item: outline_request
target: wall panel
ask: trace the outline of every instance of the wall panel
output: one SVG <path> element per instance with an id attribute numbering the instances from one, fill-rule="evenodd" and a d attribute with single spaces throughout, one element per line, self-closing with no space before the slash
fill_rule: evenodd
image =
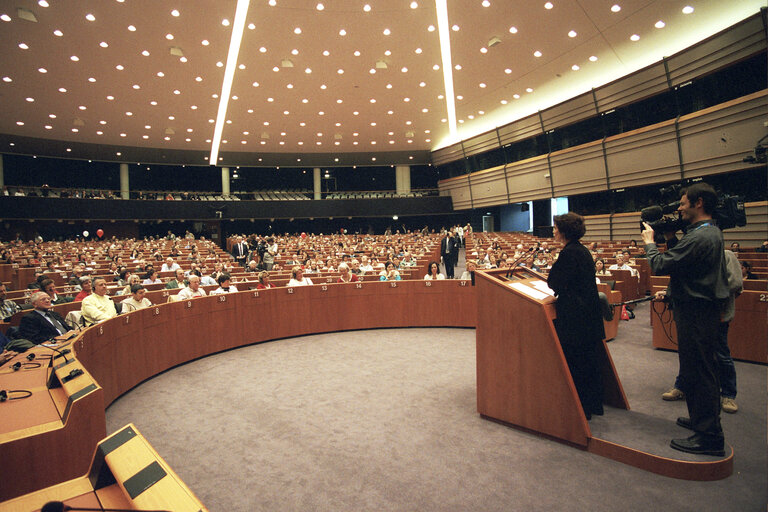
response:
<path id="1" fill-rule="evenodd" d="M 611 215 L 594 215 L 585 217 L 586 233 L 582 239 L 584 241 L 590 241 L 609 240 L 611 237 Z"/>
<path id="2" fill-rule="evenodd" d="M 580 194 L 608 189 L 606 180 L 605 163 L 603 156 L 602 141 L 594 142 L 552 153 L 550 157 L 551 171 L 551 177 L 554 188 L 555 197 Z"/>
<path id="3" fill-rule="evenodd" d="M 472 208 L 471 195 L 469 184 L 469 174 L 441 181 L 439 181 L 440 196 L 450 196 L 452 199 L 454 210 L 460 210 Z"/>
<path id="4" fill-rule="evenodd" d="M 545 110 L 541 112 L 542 119 L 545 131 L 547 131 L 564 126 L 569 125 L 594 116 L 597 114 L 595 102 L 591 91 L 575 97 Z"/>
<path id="5" fill-rule="evenodd" d="M 516 162 L 507 166 L 507 177 L 509 192 L 509 203 L 543 199 L 552 197 L 549 178 L 544 177 L 550 173 L 546 154 L 536 157 Z"/>
<path id="6" fill-rule="evenodd" d="M 679 158 L 675 132 L 674 121 L 666 121 L 651 126 L 623 134 L 607 138 L 605 143 L 609 176 L 609 184 L 611 189 L 635 186 L 651 183 L 680 180 Z"/>
<path id="7" fill-rule="evenodd" d="M 743 158 L 752 153 L 758 140 L 768 133 L 768 128 L 764 127 L 768 105 L 768 90 L 763 90 L 745 97 L 681 117 L 679 123 L 685 177 L 695 177 L 734 171 L 744 169 Z"/>
<path id="8" fill-rule="evenodd" d="M 498 129 L 499 136 L 502 146 L 528 138 L 533 136 L 540 135 L 542 131 L 540 120 L 538 114 L 534 114 L 524 118 L 513 122 Z"/>
<path id="9" fill-rule="evenodd" d="M 495 149 L 499 147 L 499 141 L 497 132 L 495 130 L 467 139 L 463 144 L 464 152 L 466 157 L 486 152 Z"/>
<path id="10" fill-rule="evenodd" d="M 505 179 L 505 170 L 503 165 L 471 174 L 470 181 L 474 208 L 504 204 L 507 204 L 507 185 Z"/>
<path id="11" fill-rule="evenodd" d="M 605 112 L 623 106 L 663 92 L 668 89 L 663 63 L 659 62 L 606 85 L 595 90 L 595 94 L 599 112 Z"/>

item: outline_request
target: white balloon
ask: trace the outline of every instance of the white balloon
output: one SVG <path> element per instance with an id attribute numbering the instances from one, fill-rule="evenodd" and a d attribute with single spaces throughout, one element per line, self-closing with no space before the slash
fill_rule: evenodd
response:
<path id="1" fill-rule="evenodd" d="M 89 232 L 86 230 L 84 231 L 83 232 L 83 236 L 87 238 L 89 236 Z"/>

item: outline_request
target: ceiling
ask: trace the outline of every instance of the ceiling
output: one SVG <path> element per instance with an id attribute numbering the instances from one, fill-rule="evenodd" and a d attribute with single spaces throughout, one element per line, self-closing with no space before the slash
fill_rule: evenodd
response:
<path id="1" fill-rule="evenodd" d="M 456 120 L 452 131 L 445 84 L 435 0 L 324 0 L 321 7 L 316 0 L 250 0 L 222 133 L 217 165 L 342 165 L 351 161 L 373 165 L 429 161 L 429 151 L 485 131 L 560 102 L 673 54 L 759 11 L 763 0 L 446 0 Z M 237 0 L 42 0 L 0 0 L 0 152 L 133 162 L 146 161 L 208 165 L 237 6 Z"/>

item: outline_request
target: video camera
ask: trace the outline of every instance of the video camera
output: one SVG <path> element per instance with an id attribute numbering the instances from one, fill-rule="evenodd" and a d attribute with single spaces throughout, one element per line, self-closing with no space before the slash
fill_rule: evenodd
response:
<path id="1" fill-rule="evenodd" d="M 676 232 L 681 229 L 684 233 L 687 225 L 676 212 L 679 206 L 683 188 L 678 183 L 659 189 L 659 194 L 663 202 L 673 199 L 678 199 L 663 205 L 655 205 L 647 207 L 641 210 L 641 232 L 644 228 L 643 222 L 647 222 L 655 232 L 655 243 L 660 244 L 666 242 L 662 233 Z M 746 225 L 746 215 L 742 197 L 718 193 L 717 204 L 712 216 L 718 227 L 722 230 L 730 229 L 734 227 Z"/>

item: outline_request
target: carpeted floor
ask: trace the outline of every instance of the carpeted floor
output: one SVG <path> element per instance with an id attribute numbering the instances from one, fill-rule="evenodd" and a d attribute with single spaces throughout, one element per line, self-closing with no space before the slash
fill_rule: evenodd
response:
<path id="1" fill-rule="evenodd" d="M 137 387 L 115 402 L 107 411 L 108 433 L 132 421 L 211 511 L 334 510 L 494 511 L 667 510 L 683 511 L 766 510 L 766 367 L 737 362 L 740 412 L 722 417 L 727 440 L 735 449 L 735 473 L 725 481 L 688 482 L 655 475 L 540 437 L 479 418 L 476 410 L 475 330 L 416 328 L 335 333 L 282 340 L 246 347 L 195 361 L 167 372 Z M 618 339 L 608 344 L 633 410 L 670 421 L 686 412 L 683 402 L 663 402 L 659 395 L 671 386 L 677 369 L 677 354 L 651 349 L 647 304 L 638 307 L 636 320 L 621 323 Z M 658 443 L 669 443 L 662 434 Z M 689 435 L 679 428 L 680 438 Z"/>

